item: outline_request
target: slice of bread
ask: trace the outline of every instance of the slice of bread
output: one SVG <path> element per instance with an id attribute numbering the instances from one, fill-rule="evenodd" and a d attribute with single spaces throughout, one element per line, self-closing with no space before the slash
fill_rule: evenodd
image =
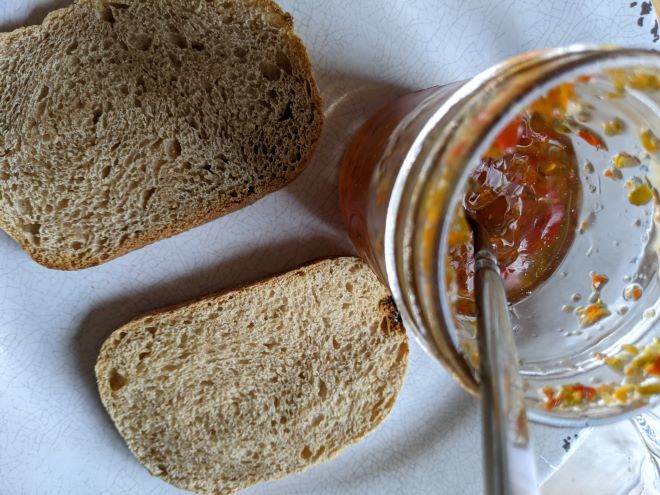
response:
<path id="1" fill-rule="evenodd" d="M 37 261 L 51 268 L 72 269 L 93 266 L 154 241 L 182 231 L 246 205 L 291 181 L 305 166 L 321 133 L 322 105 L 304 46 L 293 32 L 291 17 L 270 0 L 80 0 L 71 6 L 51 13 L 41 25 L 0 34 L 0 225 Z"/>
<path id="2" fill-rule="evenodd" d="M 228 494 L 262 481 L 276 479 L 328 460 L 375 428 L 390 411 L 402 384 L 407 367 L 408 341 L 389 293 L 361 260 L 348 257 L 323 260 L 257 284 L 137 318 L 114 332 L 103 345 L 95 368 L 101 399 L 130 449 L 151 473 L 181 488 L 205 494 Z"/>

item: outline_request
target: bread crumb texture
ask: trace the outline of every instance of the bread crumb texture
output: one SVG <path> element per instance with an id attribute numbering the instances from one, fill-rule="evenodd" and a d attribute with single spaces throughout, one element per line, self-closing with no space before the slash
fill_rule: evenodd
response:
<path id="1" fill-rule="evenodd" d="M 328 460 L 375 428 L 390 411 L 401 388 L 407 367 L 408 341 L 389 294 L 365 264 L 356 258 L 338 258 L 321 261 L 248 287 L 140 317 L 115 331 L 103 345 L 95 368 L 101 399 L 131 451 L 150 472 L 177 486 L 202 494 L 230 494 L 259 482 L 276 479 Z"/>
<path id="2" fill-rule="evenodd" d="M 8 232 L 38 262 L 53 268 L 70 269 L 92 266 L 159 239 L 178 233 L 248 204 L 291 181 L 304 168 L 319 137 L 322 123 L 322 105 L 305 49 L 293 32 L 291 17 L 270 0 L 124 0 L 120 1 L 80 0 L 69 7 L 51 13 L 42 24 L 0 35 L 0 228 Z"/>

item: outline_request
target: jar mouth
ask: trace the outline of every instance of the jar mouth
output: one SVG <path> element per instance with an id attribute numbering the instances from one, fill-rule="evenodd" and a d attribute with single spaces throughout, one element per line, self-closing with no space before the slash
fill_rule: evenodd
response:
<path id="1" fill-rule="evenodd" d="M 447 293 L 444 257 L 450 232 L 450 219 L 453 206 L 461 203 L 464 189 L 473 168 L 468 165 L 478 163 L 498 134 L 515 116 L 549 90 L 586 73 L 603 73 L 610 69 L 633 68 L 660 71 L 660 55 L 647 50 L 580 45 L 523 55 L 494 67 L 472 79 L 455 93 L 430 120 L 412 148 L 405 165 L 411 168 L 420 167 L 417 174 L 404 173 L 400 184 L 394 186 L 392 211 L 398 211 L 397 202 L 411 186 L 411 176 L 420 188 L 408 214 L 416 227 L 404 237 L 402 250 L 409 249 L 408 272 L 397 272 L 401 287 L 414 289 L 418 314 L 427 327 L 434 328 L 433 343 L 452 341 L 439 358 L 446 363 L 448 353 L 455 359 L 449 363 L 452 372 L 463 386 L 474 393 L 478 390 L 476 370 L 459 346 L 454 314 Z M 528 404 L 531 419 L 545 424 L 582 426 L 586 422 L 607 422 L 637 410 L 644 405 L 639 403 L 609 409 L 582 411 L 544 411 L 535 397 Z M 535 384 L 561 379 L 561 373 L 537 373 L 523 365 L 523 374 L 533 388 Z M 395 218 L 388 214 L 388 221 L 393 223 L 386 228 L 386 247 L 388 233 L 394 246 Z M 388 276 L 397 270 L 388 255 Z"/>

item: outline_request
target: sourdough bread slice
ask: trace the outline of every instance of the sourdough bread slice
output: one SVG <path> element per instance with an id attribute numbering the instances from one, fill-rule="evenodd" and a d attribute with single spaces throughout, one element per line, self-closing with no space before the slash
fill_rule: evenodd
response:
<path id="1" fill-rule="evenodd" d="M 103 345 L 95 368 L 101 399 L 131 451 L 150 472 L 177 486 L 203 494 L 228 494 L 262 481 L 276 479 L 328 460 L 375 428 L 390 411 L 403 382 L 408 356 L 407 338 L 389 294 L 365 264 L 356 258 L 339 258 L 320 261 L 257 284 L 137 318 L 114 332 Z"/>
<path id="2" fill-rule="evenodd" d="M 69 269 L 88 267 L 202 223 L 246 205 L 291 181 L 305 167 L 321 132 L 322 106 L 306 52 L 293 30 L 291 17 L 270 0 L 79 0 L 74 5 L 51 13 L 41 25 L 0 34 L 0 224 L 36 261 L 52 268 Z"/>

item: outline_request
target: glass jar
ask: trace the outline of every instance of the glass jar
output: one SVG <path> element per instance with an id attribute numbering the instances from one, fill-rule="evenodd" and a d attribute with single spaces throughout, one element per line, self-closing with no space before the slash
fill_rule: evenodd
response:
<path id="1" fill-rule="evenodd" d="M 503 62 L 469 80 L 412 93 L 389 104 L 372 116 L 355 135 L 343 158 L 340 175 L 340 202 L 343 218 L 354 245 L 385 284 L 389 286 L 405 324 L 426 351 L 438 359 L 465 389 L 475 394 L 479 391 L 474 327 L 462 328 L 451 301 L 445 261 L 456 207 L 461 205 L 467 181 L 491 143 L 512 119 L 541 96 L 565 81 L 590 82 L 585 99 L 592 102 L 584 107 L 594 114 L 595 122 L 621 114 L 631 130 L 644 127 L 660 136 L 660 54 L 652 51 L 611 47 L 576 46 L 528 53 Z M 580 151 L 585 143 L 575 144 L 580 158 L 594 159 L 596 171 L 581 169 L 582 195 L 579 214 L 585 220 L 605 209 L 613 215 L 618 207 L 627 211 L 609 228 L 604 213 L 592 224 L 600 226 L 587 236 L 576 235 L 574 245 L 590 263 L 579 261 L 572 246 L 554 275 L 529 296 L 511 307 L 522 372 L 527 384 L 527 404 L 530 418 L 541 423 L 569 426 L 599 423 L 628 414 L 656 400 L 655 394 L 643 400 L 632 392 L 628 400 L 552 409 L 548 404 L 548 390 L 571 384 L 591 384 L 585 388 L 622 378 L 610 365 L 624 343 L 642 347 L 659 334 L 654 328 L 660 298 L 655 243 L 657 198 L 635 210 L 612 192 L 600 194 L 611 185 L 599 173 L 608 166 L 615 149 L 644 150 L 640 143 L 630 144 L 639 135 L 636 131 L 625 137 L 615 137 L 609 154 L 605 139 L 594 149 Z M 551 324 L 575 317 L 565 310 L 578 296 L 570 286 L 582 286 L 589 266 L 617 273 L 606 289 L 614 301 L 633 280 L 645 286 L 644 301 L 624 315 L 614 311 L 594 328 L 576 327 L 575 334 Z M 647 88 L 637 88 L 632 82 L 625 93 L 614 95 L 607 90 L 618 91 L 617 70 L 634 77 L 641 70 L 651 78 Z M 634 252 L 636 264 L 621 277 L 621 258 Z M 609 236 L 614 244 L 595 256 L 593 242 Z M 641 166 L 654 168 L 655 152 L 644 155 Z M 591 182 L 599 184 L 598 194 L 585 192 L 595 187 Z M 644 218 L 631 230 L 636 215 Z M 583 246 L 591 241 L 591 254 Z"/>

